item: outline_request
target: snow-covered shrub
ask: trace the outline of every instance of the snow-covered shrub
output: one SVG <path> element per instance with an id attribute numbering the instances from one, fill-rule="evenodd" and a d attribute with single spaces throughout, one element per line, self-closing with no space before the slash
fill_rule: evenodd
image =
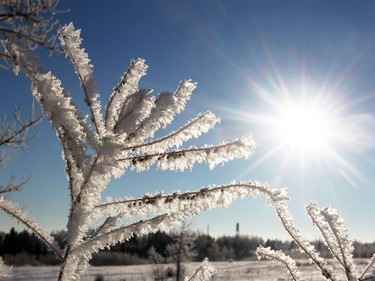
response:
<path id="1" fill-rule="evenodd" d="M 341 265 L 343 274 L 336 270 L 316 251 L 314 247 L 303 235 L 298 228 L 294 225 L 293 220 L 284 201 L 271 202 L 285 229 L 298 246 L 301 252 L 307 255 L 310 261 L 316 265 L 326 280 L 338 281 L 343 280 L 341 276 L 345 276 L 345 280 L 351 281 L 370 280 L 375 279 L 373 270 L 375 265 L 375 253 L 361 274 L 357 273 L 353 259 L 353 251 L 354 249 L 352 241 L 348 234 L 348 232 L 338 211 L 330 207 L 322 208 L 318 208 L 315 202 L 312 202 L 306 206 L 306 210 L 313 223 L 319 230 L 323 238 L 324 242 L 330 251 L 334 259 Z M 276 251 L 270 248 L 265 248 L 261 246 L 257 250 L 258 258 L 265 258 L 270 260 L 277 261 L 285 265 L 293 280 L 308 280 L 308 278 L 301 277 L 301 273 L 299 272 L 295 262 L 292 258 L 286 255 L 281 251 Z"/>
<path id="2" fill-rule="evenodd" d="M 138 89 L 138 81 L 146 74 L 147 66 L 142 58 L 133 61 L 119 83 L 114 89 L 105 108 L 101 105 L 93 74 L 93 68 L 87 55 L 81 47 L 80 31 L 74 29 L 72 23 L 60 29 L 60 39 L 64 52 L 70 59 L 83 89 L 84 99 L 91 116 L 83 116 L 73 102 L 72 98 L 62 85 L 60 80 L 38 63 L 31 50 L 24 50 L 15 42 L 8 41 L 3 42 L 8 64 L 23 71 L 31 81 L 33 95 L 38 101 L 51 122 L 61 145 L 65 162 L 70 194 L 70 210 L 67 228 L 67 245 L 61 250 L 53 238 L 30 215 L 4 197 L 0 197 L 0 208 L 23 223 L 48 245 L 61 261 L 59 280 L 77 280 L 87 269 L 93 253 L 120 242 L 126 241 L 135 234 L 145 234 L 179 223 L 203 210 L 227 206 L 238 197 L 263 195 L 272 200 L 282 200 L 286 198 L 283 191 L 270 189 L 267 185 L 254 182 L 242 182 L 216 186 L 205 187 L 196 191 L 168 194 L 158 193 L 140 198 L 119 198 L 104 202 L 100 201 L 102 192 L 106 188 L 112 177 L 118 178 L 127 170 L 145 171 L 154 166 L 161 170 L 175 170 L 182 171 L 192 168 L 195 163 L 206 162 L 210 168 L 236 158 L 249 157 L 257 146 L 250 135 L 236 139 L 230 142 L 200 147 L 179 148 L 185 141 L 197 137 L 206 132 L 219 122 L 219 118 L 209 111 L 199 115 L 175 131 L 155 139 L 155 132 L 169 125 L 176 115 L 182 111 L 196 86 L 195 82 L 187 79 L 181 82 L 174 93 L 164 92 L 156 96 L 151 95 L 151 90 Z M 101 222 L 92 232 L 94 221 Z M 134 222 L 126 224 L 121 219 Z"/>

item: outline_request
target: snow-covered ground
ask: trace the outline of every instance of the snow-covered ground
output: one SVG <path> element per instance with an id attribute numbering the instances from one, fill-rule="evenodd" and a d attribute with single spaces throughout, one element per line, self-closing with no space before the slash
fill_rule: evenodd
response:
<path id="1" fill-rule="evenodd" d="M 214 280 L 241 281 L 241 280 L 262 281 L 275 281 L 290 280 L 285 267 L 276 263 L 265 261 L 243 261 L 239 262 L 212 262 L 217 271 Z M 94 281 L 97 277 L 102 276 L 105 281 L 109 280 L 114 281 L 150 281 L 154 280 L 153 275 L 153 271 L 156 265 L 136 265 L 134 266 L 113 266 L 91 267 L 87 273 L 80 279 L 83 281 Z M 41 280 L 52 281 L 57 280 L 58 271 L 58 267 L 13 267 L 14 280 L 43 281 Z M 297 263 L 304 277 L 308 277 L 310 281 L 325 280 L 316 269 L 314 265 L 309 264 L 308 260 L 302 260 Z M 193 273 L 195 268 L 199 267 L 199 263 L 190 263 L 185 265 L 189 274 Z M 357 260 L 357 269 L 363 269 L 368 262 L 364 260 Z M 165 269 L 173 265 L 159 265 L 159 269 Z"/>

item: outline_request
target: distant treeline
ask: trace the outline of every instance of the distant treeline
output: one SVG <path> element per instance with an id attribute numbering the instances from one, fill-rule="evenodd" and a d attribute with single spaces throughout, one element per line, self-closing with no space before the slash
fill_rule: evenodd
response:
<path id="1" fill-rule="evenodd" d="M 295 242 L 268 239 L 268 241 L 256 236 L 224 236 L 216 238 L 203 234 L 198 234 L 193 232 L 189 232 L 183 235 L 188 235 L 191 242 L 190 248 L 192 252 L 191 256 L 193 261 L 202 261 L 206 256 L 212 261 L 242 260 L 255 258 L 255 250 L 260 245 L 278 250 L 282 249 L 286 252 L 295 257 L 301 257 Z M 170 244 L 175 243 L 176 237 L 176 233 L 159 232 L 141 236 L 136 236 L 124 243 L 114 246 L 109 250 L 103 251 L 95 255 L 91 263 L 94 265 L 123 265 L 149 263 L 152 262 L 149 256 L 151 247 L 163 258 L 161 262 L 171 262 L 167 248 Z M 0 232 L 0 254 L 7 264 L 18 265 L 56 265 L 60 263 L 43 243 L 38 240 L 38 238 L 26 231 L 17 232 L 12 228 L 9 233 Z M 358 258 L 360 257 L 367 258 L 372 256 L 375 252 L 375 243 L 364 243 L 354 242 L 354 257 Z M 329 252 L 322 241 L 315 241 L 314 244 L 317 250 L 324 256 L 329 257 Z M 64 246 L 65 231 L 52 232 L 52 234 L 61 246 Z"/>

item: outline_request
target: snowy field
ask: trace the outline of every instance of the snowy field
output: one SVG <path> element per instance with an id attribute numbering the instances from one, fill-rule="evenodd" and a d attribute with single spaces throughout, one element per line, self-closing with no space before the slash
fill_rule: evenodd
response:
<path id="1" fill-rule="evenodd" d="M 214 280 L 237 280 L 235 281 L 247 280 L 266 281 L 264 280 L 275 281 L 290 280 L 289 276 L 286 272 L 286 268 L 273 262 L 261 261 L 244 261 L 240 262 L 212 262 L 217 271 Z M 113 266 L 93 267 L 80 279 L 84 281 L 93 281 L 99 276 L 104 277 L 100 280 L 123 281 L 153 281 L 153 275 L 154 265 L 138 265 L 134 266 Z M 22 280 L 35 281 L 40 280 L 53 281 L 57 280 L 58 267 L 17 267 L 13 268 L 14 278 L 11 280 Z M 302 260 L 297 263 L 304 277 L 308 277 L 309 280 L 324 280 L 321 275 L 316 269 L 314 265 L 310 265 L 307 260 Z M 186 265 L 189 276 L 200 263 L 190 263 Z M 356 260 L 358 269 L 364 268 L 367 263 L 367 260 Z M 165 269 L 173 266 L 169 265 L 158 265 Z"/>

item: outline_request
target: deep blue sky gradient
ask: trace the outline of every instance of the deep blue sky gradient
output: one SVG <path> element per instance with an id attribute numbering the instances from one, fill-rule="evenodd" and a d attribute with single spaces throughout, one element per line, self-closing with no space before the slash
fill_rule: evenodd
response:
<path id="1" fill-rule="evenodd" d="M 199 83 L 184 113 L 180 114 L 170 128 L 175 129 L 200 112 L 211 110 L 223 120 L 214 130 L 188 145 L 214 144 L 252 133 L 259 144 L 256 153 L 249 160 L 235 160 L 211 171 L 203 164 L 186 173 L 149 171 L 141 174 L 127 172 L 121 180 L 113 181 L 103 196 L 122 197 L 127 195 L 140 196 L 147 192 L 182 190 L 190 190 L 211 184 L 223 184 L 235 180 L 255 180 L 266 181 L 273 187 L 288 187 L 291 211 L 297 225 L 311 238 L 319 238 L 304 210 L 304 206 L 313 199 L 321 206 L 331 205 L 340 211 L 352 237 L 363 241 L 374 241 L 375 225 L 373 221 L 375 190 L 375 133 L 375 3 L 371 1 L 61 1 L 58 8 L 69 12 L 57 14 L 61 25 L 73 21 L 76 28 L 82 29 L 83 44 L 95 67 L 95 75 L 103 106 L 132 58 L 143 57 L 149 66 L 148 75 L 141 80 L 141 87 L 154 89 L 155 93 L 166 90 L 173 91 L 181 80 L 191 78 Z M 58 142 L 48 121 L 44 120 L 34 131 L 40 131 L 39 137 L 31 143 L 29 153 L 10 151 L 6 153 L 10 158 L 0 178 L 4 183 L 13 173 L 21 177 L 33 174 L 33 178 L 23 192 L 9 196 L 33 215 L 50 231 L 65 228 L 69 206 L 66 176 Z M 297 100 L 319 99 L 340 125 L 345 134 L 339 134 L 330 147 L 335 156 L 318 152 L 310 154 L 302 161 L 298 155 L 283 147 L 270 154 L 281 141 L 271 136 L 273 128 L 265 121 L 276 117 L 277 110 L 281 110 L 286 97 Z M 235 224 L 239 221 L 241 234 L 258 235 L 268 238 L 289 239 L 271 207 L 266 205 L 264 198 L 238 200 L 230 208 L 201 214 L 193 219 L 193 228 L 206 233 L 208 224 L 211 235 L 235 234 Z M 21 75 L 15 78 L 10 71 L 0 70 L 1 113 L 10 114 L 14 105 L 20 105 L 26 117 L 30 105 L 31 97 L 28 81 Z M 82 107 L 82 93 L 71 65 L 62 55 L 46 56 L 41 49 L 43 61 L 62 81 L 78 106 Z M 0 230 L 7 231 L 18 223 L 0 214 Z"/>

